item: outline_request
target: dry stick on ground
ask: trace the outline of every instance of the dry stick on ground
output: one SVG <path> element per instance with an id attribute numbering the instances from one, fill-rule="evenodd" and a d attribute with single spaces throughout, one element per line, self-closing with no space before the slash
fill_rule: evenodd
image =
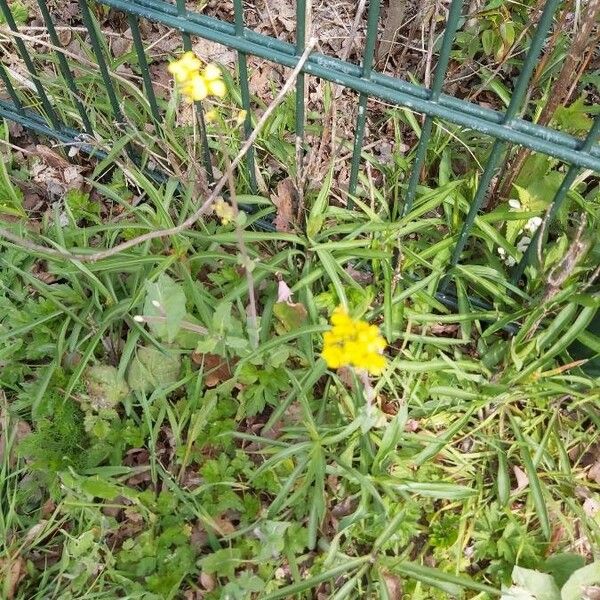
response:
<path id="1" fill-rule="evenodd" d="M 596 22 L 600 13 L 600 0 L 591 0 L 586 8 L 582 23 L 568 51 L 559 74 L 551 89 L 548 100 L 541 112 L 537 124 L 544 126 L 548 125 L 558 108 L 568 101 L 570 94 L 574 88 L 573 74 L 579 76 L 583 73 L 577 69 L 588 48 L 594 47 L 600 37 L 600 31 L 593 32 Z M 511 163 L 508 171 L 498 188 L 496 193 L 492 194 L 491 210 L 501 198 L 506 198 L 510 193 L 514 182 L 532 151 L 526 148 L 521 148 Z M 552 52 L 551 46 L 546 54 Z"/>
<path id="2" fill-rule="evenodd" d="M 288 79 L 278 94 L 267 108 L 259 120 L 254 129 L 230 165 L 228 170 L 217 183 L 209 196 L 201 206 L 189 217 L 178 226 L 149 232 L 105 250 L 91 254 L 71 252 L 63 249 L 51 249 L 47 247 L 30 241 L 0 226 L 0 240 L 5 239 L 24 249 L 44 254 L 47 258 L 60 258 L 82 262 L 94 262 L 106 258 L 150 240 L 177 235 L 188 229 L 198 221 L 202 215 L 206 214 L 227 183 L 229 175 L 238 166 L 257 138 L 260 132 L 271 115 L 280 104 L 294 84 L 297 76 L 303 67 L 311 52 L 316 42 L 316 38 L 311 38 L 305 50 Z"/>

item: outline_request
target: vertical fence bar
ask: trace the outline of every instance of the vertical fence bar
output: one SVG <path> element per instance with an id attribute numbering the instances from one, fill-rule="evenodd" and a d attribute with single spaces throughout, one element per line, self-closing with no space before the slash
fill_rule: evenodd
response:
<path id="1" fill-rule="evenodd" d="M 245 112 L 245 116 L 243 125 L 244 129 L 244 136 L 246 140 L 252 132 L 252 121 L 250 107 L 250 100 L 249 79 L 247 61 L 247 55 L 242 52 L 238 52 L 238 63 L 240 87 L 242 103 L 242 107 Z M 255 154 L 254 149 L 252 146 L 245 157 L 246 161 L 250 185 L 251 190 L 253 194 L 257 194 L 257 183 L 255 167 Z M 244 37 L 244 17 L 242 0 L 234 0 L 234 20 L 236 36 Z"/>
<path id="2" fill-rule="evenodd" d="M 79 0 L 79 4 L 81 9 L 83 22 L 90 36 L 90 40 L 94 54 L 96 58 L 109 100 L 115 121 L 120 124 L 124 123 L 124 118 L 120 106 L 112 81 L 107 63 L 105 59 L 101 43 L 96 28 L 95 24 L 86 0 Z"/>
<path id="3" fill-rule="evenodd" d="M 350 175 L 348 192 L 349 190 L 348 207 L 352 208 L 354 204 L 352 200 L 351 196 L 355 195 L 358 177 L 366 120 L 366 109 L 368 98 L 367 94 L 361 93 L 359 96 L 358 109 Z M 380 0 L 371 0 L 368 13 L 367 34 L 364 53 L 363 55 L 362 78 L 369 79 L 371 75 L 375 48 L 380 10 Z"/>
<path id="4" fill-rule="evenodd" d="M 37 0 L 38 5 L 52 44 L 58 49 L 55 52 L 58 60 L 61 73 L 73 98 L 77 110 L 81 118 L 86 133 L 92 136 L 94 135 L 93 127 L 88 116 L 87 112 L 80 99 L 79 92 L 65 56 L 61 51 L 63 47 L 58 36 L 47 5 L 46 0 Z"/>
<path id="5" fill-rule="evenodd" d="M 214 182 L 214 174 L 212 165 L 211 154 L 205 123 L 203 107 L 201 102 L 194 102 L 200 131 L 203 159 L 204 166 L 209 183 Z M 187 10 L 185 0 L 177 0 L 176 4 L 178 16 L 183 17 L 187 16 Z M 192 44 L 190 35 L 186 32 L 182 32 L 182 37 L 183 47 L 185 51 L 192 51 Z"/>
<path id="6" fill-rule="evenodd" d="M 452 0 L 450 8 L 439 57 L 434 75 L 434 79 L 431 90 L 430 99 L 435 102 L 439 100 L 448 67 L 451 52 L 462 10 L 463 0 Z M 422 128 L 407 189 L 402 215 L 406 215 L 412 208 L 421 171 L 426 155 L 433 124 L 433 117 L 427 115 Z"/>
<path id="7" fill-rule="evenodd" d="M 146 93 L 152 117 L 157 128 L 160 124 L 161 118 L 149 71 L 149 67 L 145 52 L 137 18 L 129 13 L 127 16 L 132 35 L 133 42 L 143 80 Z"/>
<path id="8" fill-rule="evenodd" d="M 304 100 L 305 94 L 305 73 L 299 72 L 296 82 L 296 100 L 295 123 L 295 133 L 297 141 L 297 145 L 301 147 L 304 137 L 305 111 L 305 104 Z M 306 42 L 306 0 L 297 0 L 296 7 L 296 42 L 295 47 L 298 58 L 304 53 Z"/>
<path id="9" fill-rule="evenodd" d="M 546 220 L 546 225 L 543 232 L 547 232 L 547 226 L 553 221 L 563 204 L 572 185 L 581 169 L 575 165 L 571 165 L 552 201 Z M 535 252 L 542 232 L 541 226 L 532 237 L 531 241 L 519 263 L 513 270 L 511 274 L 511 282 L 516 285 L 521 278 L 527 266 L 533 265 L 536 256 Z M 581 150 L 588 152 L 593 145 L 600 137 L 600 115 L 596 115 L 592 126 L 585 140 L 581 146 Z"/>
<path id="10" fill-rule="evenodd" d="M 521 107 L 524 98 L 532 75 L 535 68 L 546 37 L 551 27 L 553 16 L 562 0 L 547 0 L 520 73 L 503 119 L 503 124 L 509 124 L 516 116 Z M 482 205 L 505 150 L 506 143 L 500 140 L 496 140 L 493 145 L 482 175 L 474 198 L 467 216 L 459 234 L 459 238 L 453 250 L 449 270 L 440 283 L 440 292 L 445 291 L 452 275 L 452 269 L 457 265 L 468 238 L 473 227 L 476 216 Z"/>
<path id="11" fill-rule="evenodd" d="M 21 115 L 25 116 L 25 112 L 22 104 L 11 81 L 9 76 L 3 63 L 0 61 L 0 77 L 5 85 L 12 102 L 15 108 Z"/>
<path id="12" fill-rule="evenodd" d="M 54 128 L 59 131 L 62 129 L 62 124 L 50 101 L 38 76 L 37 70 L 29 53 L 21 37 L 15 36 L 14 41 L 21 56 L 31 77 L 43 107 L 49 120 Z M 17 35 L 19 31 L 10 9 L 6 0 L 0 0 L 0 8 L 9 27 Z"/>

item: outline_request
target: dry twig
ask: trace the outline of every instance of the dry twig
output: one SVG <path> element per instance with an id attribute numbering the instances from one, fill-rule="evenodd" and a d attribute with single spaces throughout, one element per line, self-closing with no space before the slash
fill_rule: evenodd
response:
<path id="1" fill-rule="evenodd" d="M 145 242 L 154 239 L 173 236 L 179 234 L 193 226 L 208 211 L 227 183 L 230 175 L 239 164 L 256 140 L 260 132 L 273 112 L 283 100 L 294 84 L 316 42 L 316 38 L 311 38 L 297 64 L 278 94 L 264 112 L 250 135 L 224 174 L 214 187 L 210 195 L 200 207 L 182 223 L 174 227 L 152 231 L 117 245 L 112 248 L 91 254 L 71 252 L 64 249 L 53 249 L 30 241 L 0 226 L 0 242 L 3 238 L 22 248 L 41 253 L 50 258 L 59 258 L 82 262 L 95 262 L 109 257 Z"/>

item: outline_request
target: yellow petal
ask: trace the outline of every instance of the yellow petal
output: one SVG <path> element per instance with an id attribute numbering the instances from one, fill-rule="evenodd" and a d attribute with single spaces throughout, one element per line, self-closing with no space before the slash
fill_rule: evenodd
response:
<path id="1" fill-rule="evenodd" d="M 206 80 L 210 81 L 214 80 L 221 79 L 221 71 L 217 65 L 213 63 L 208 63 L 203 71 L 203 75 Z"/>
<path id="2" fill-rule="evenodd" d="M 209 93 L 217 97 L 223 98 L 226 94 L 226 85 L 222 80 L 218 79 L 216 80 L 211 80 L 207 81 Z"/>

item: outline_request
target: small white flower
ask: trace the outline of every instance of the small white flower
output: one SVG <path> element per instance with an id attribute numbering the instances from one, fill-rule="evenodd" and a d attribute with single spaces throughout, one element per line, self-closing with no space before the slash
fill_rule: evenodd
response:
<path id="1" fill-rule="evenodd" d="M 515 266 L 517 261 L 510 255 L 509 255 L 504 262 L 509 267 Z"/>
<path id="2" fill-rule="evenodd" d="M 521 238 L 517 244 L 517 249 L 521 252 L 525 252 L 527 249 L 531 241 L 531 238 L 525 236 Z"/>
<path id="3" fill-rule="evenodd" d="M 542 220 L 540 217 L 536 216 L 529 219 L 525 227 L 526 231 L 527 230 L 533 235 L 541 225 L 542 224 Z"/>
<path id="4" fill-rule="evenodd" d="M 497 252 L 501 259 L 504 260 L 506 256 L 506 250 L 502 247 L 498 247 L 497 250 Z"/>
<path id="5" fill-rule="evenodd" d="M 507 254 L 507 251 L 502 247 L 498 247 L 497 252 L 501 259 L 507 266 L 511 267 L 515 265 L 516 264 L 516 260 L 509 254 Z"/>
<path id="6" fill-rule="evenodd" d="M 511 211 L 518 211 L 522 209 L 521 204 L 519 200 L 515 199 L 509 199 L 508 202 Z"/>

